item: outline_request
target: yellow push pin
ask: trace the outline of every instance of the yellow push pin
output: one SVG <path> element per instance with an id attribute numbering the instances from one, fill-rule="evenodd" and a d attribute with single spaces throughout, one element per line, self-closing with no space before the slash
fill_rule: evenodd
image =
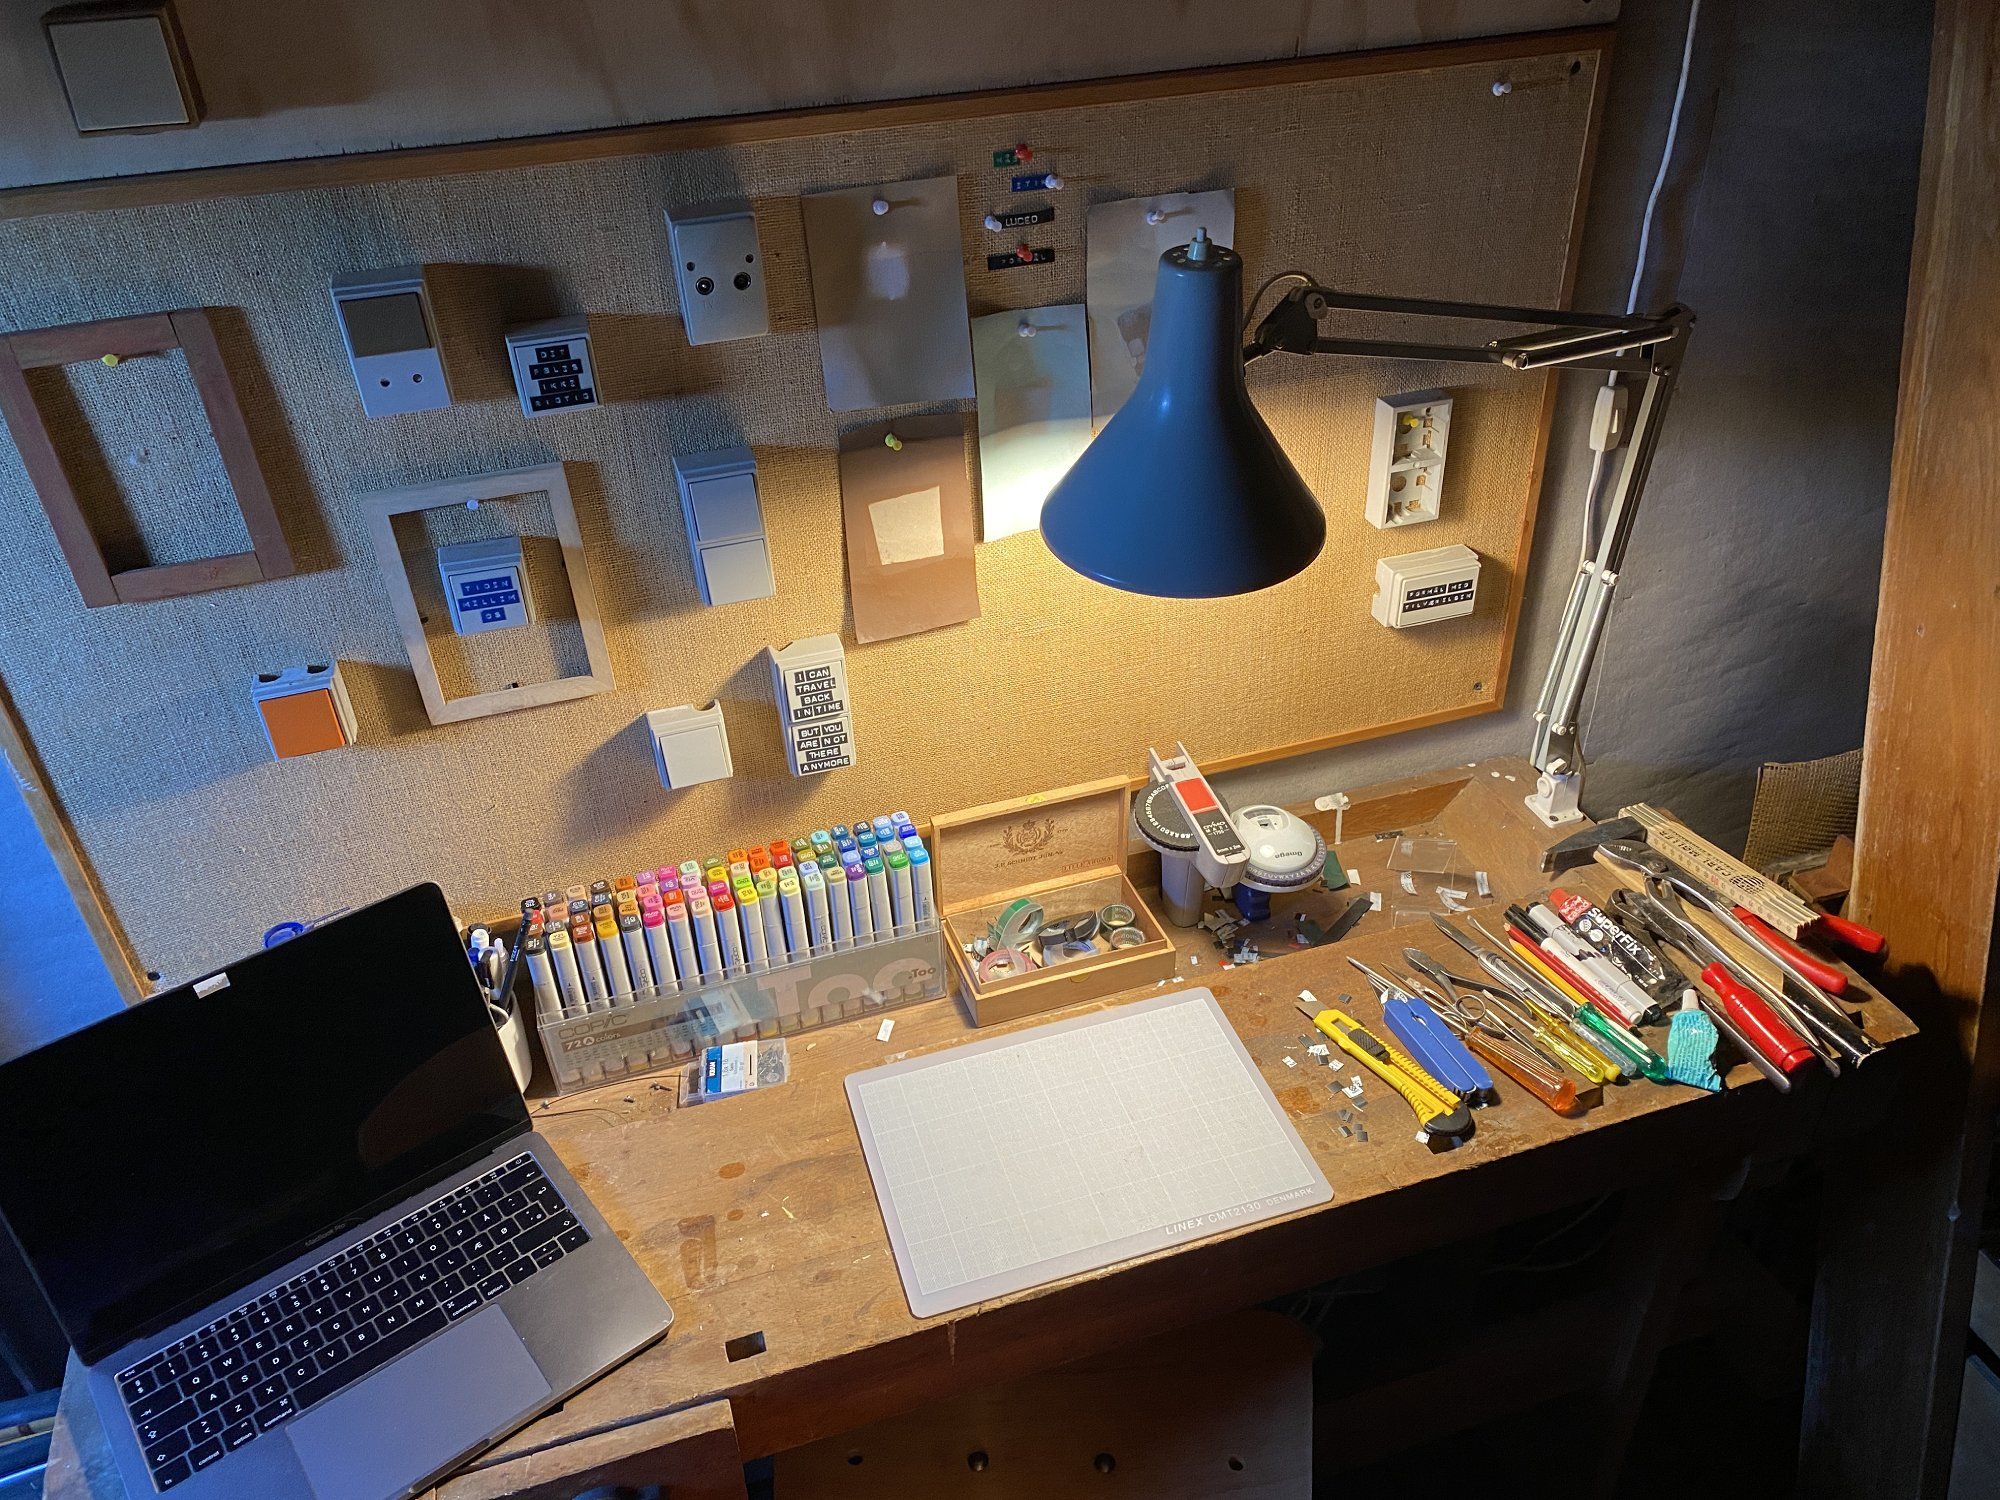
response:
<path id="1" fill-rule="evenodd" d="M 121 357 L 115 353 L 107 353 L 101 357 L 101 363 L 107 367 L 115 367 L 121 363 Z"/>
<path id="2" fill-rule="evenodd" d="M 903 442 L 894 432 L 887 433 L 883 440 L 886 447 L 893 451 L 901 451 L 904 446 Z"/>

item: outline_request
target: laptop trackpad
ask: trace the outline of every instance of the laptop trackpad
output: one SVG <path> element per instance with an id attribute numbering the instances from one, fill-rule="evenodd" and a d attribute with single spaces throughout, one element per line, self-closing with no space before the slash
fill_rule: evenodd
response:
<path id="1" fill-rule="evenodd" d="M 489 1307 L 298 1418 L 285 1427 L 319 1500 L 379 1500 L 396 1495 L 495 1437 L 543 1403 L 552 1390 L 500 1307 Z"/>

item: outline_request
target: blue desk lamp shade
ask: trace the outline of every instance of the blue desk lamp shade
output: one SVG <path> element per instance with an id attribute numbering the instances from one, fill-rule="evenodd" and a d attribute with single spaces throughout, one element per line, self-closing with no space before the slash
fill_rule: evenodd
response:
<path id="1" fill-rule="evenodd" d="M 1041 533 L 1058 560 L 1087 577 L 1128 592 L 1175 598 L 1229 597 L 1270 587 L 1301 572 L 1319 554 L 1325 539 L 1325 519 L 1313 495 L 1248 398 L 1241 349 L 1242 260 L 1231 248 L 1215 246 L 1199 230 L 1191 244 L 1170 249 L 1160 257 L 1145 367 L 1136 388 L 1049 495 L 1041 514 Z"/>

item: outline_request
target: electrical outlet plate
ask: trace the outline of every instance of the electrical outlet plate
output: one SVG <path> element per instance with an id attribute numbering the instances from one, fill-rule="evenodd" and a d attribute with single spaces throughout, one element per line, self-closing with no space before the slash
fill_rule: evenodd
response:
<path id="1" fill-rule="evenodd" d="M 1365 515 L 1370 524 L 1383 529 L 1438 519 L 1452 412 L 1452 397 L 1434 389 L 1377 399 Z"/>
<path id="2" fill-rule="evenodd" d="M 1470 615 L 1475 608 L 1477 583 L 1482 560 L 1473 549 L 1456 543 L 1449 546 L 1379 559 L 1376 570 L 1377 591 L 1371 603 L 1371 614 L 1380 624 L 1399 629 Z"/>
<path id="3" fill-rule="evenodd" d="M 351 274 L 333 279 L 331 293 L 364 412 L 370 419 L 450 406 L 451 397 L 422 266 L 408 266 L 379 271 Z"/>
<path id="4" fill-rule="evenodd" d="M 689 345 L 700 345 L 757 337 L 770 332 L 763 263 L 752 206 L 746 200 L 725 200 L 668 210 L 666 215 L 679 298 Z"/>

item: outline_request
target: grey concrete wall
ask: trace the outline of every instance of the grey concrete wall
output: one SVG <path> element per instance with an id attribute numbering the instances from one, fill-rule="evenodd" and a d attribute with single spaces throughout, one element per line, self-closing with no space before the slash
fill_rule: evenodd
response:
<path id="1" fill-rule="evenodd" d="M 1757 764 L 1840 752 L 1860 745 L 1873 630 L 1928 63 L 1929 5 L 1908 0 L 1707 0 L 1681 138 L 1682 163 L 1662 204 L 1644 305 L 1684 301 L 1699 319 L 1601 652 L 1586 739 L 1586 809 L 1601 816 L 1630 800 L 1666 801 L 1718 842 L 1741 847 Z M 1570 375 L 1555 426 L 1508 706 L 1502 713 L 1241 773 L 1224 782 L 1232 797 L 1288 801 L 1501 752 L 1527 752 L 1531 711 L 1576 562 L 1594 379 Z M 1678 71 L 1687 0 L 1627 0 L 1622 13 L 1575 305 L 1622 309 Z M 1362 633 L 1329 643 L 1330 649 L 1366 649 Z"/>

